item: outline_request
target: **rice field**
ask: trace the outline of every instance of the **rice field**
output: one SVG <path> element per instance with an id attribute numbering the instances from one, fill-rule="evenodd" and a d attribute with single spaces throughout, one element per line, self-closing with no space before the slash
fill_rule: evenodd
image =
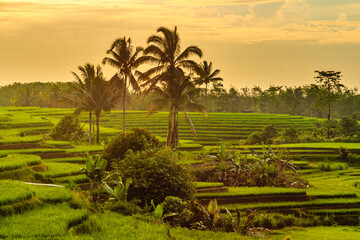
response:
<path id="1" fill-rule="evenodd" d="M 262 199 L 261 201 L 226 204 L 220 203 L 220 208 L 226 207 L 233 212 L 237 208 L 243 211 L 249 208 L 272 212 L 277 212 L 290 209 L 318 215 L 333 214 L 340 216 L 348 214 L 359 214 L 360 204 L 360 167 L 338 161 L 338 150 L 341 146 L 355 152 L 360 151 L 360 144 L 352 143 L 309 143 L 307 144 L 287 144 L 270 146 L 276 151 L 285 149 L 289 159 L 300 168 L 299 172 L 309 180 L 308 189 L 270 188 L 224 187 L 222 183 L 206 182 L 195 182 L 196 190 L 221 189 L 221 192 L 199 192 L 196 196 L 199 201 L 218 199 Z M 71 208 L 69 204 L 72 199 L 72 193 L 68 188 L 27 185 L 16 181 L 0 180 L 0 212 L 3 216 L 0 220 L 0 238 L 51 238 L 74 239 L 107 239 L 114 234 L 120 234 L 125 239 L 140 239 L 150 232 L 155 240 L 167 236 L 167 228 L 162 225 L 154 226 L 130 217 L 123 217 L 111 212 L 91 214 L 85 210 Z M 40 182 L 46 181 L 66 186 L 70 183 L 85 183 L 89 181 L 80 169 L 84 167 L 86 153 L 94 154 L 99 153 L 104 149 L 104 145 L 76 145 L 70 142 L 49 140 L 46 136 L 54 125 L 65 115 L 73 114 L 73 109 L 29 108 L 11 108 L 0 108 L 0 174 L 2 178 L 15 179 L 21 174 L 29 174 L 29 180 Z M 318 119 L 276 114 L 209 113 L 207 117 L 203 114 L 189 113 L 197 132 L 197 138 L 193 137 L 181 114 L 179 116 L 180 155 L 183 156 L 181 164 L 188 165 L 189 168 L 200 166 L 208 161 L 193 159 L 192 156 L 198 152 L 209 154 L 217 153 L 222 142 L 230 142 L 229 150 L 248 154 L 252 151 L 262 152 L 262 145 L 242 146 L 238 143 L 254 131 L 260 131 L 264 126 L 272 122 L 279 130 L 292 126 L 305 131 L 313 131 Z M 146 112 L 126 112 L 127 128 L 136 127 L 144 127 L 153 131 L 163 143 L 167 134 L 168 112 L 159 112 L 147 118 Z M 101 139 L 105 141 L 122 131 L 122 114 L 119 110 L 102 115 L 100 123 Z M 255 239 L 232 234 L 196 231 L 171 228 L 171 235 L 179 239 Z M 326 231 L 342 233 L 346 230 L 338 228 L 327 228 L 285 229 L 274 234 L 269 239 L 284 239 L 285 235 L 290 235 L 295 239 L 313 239 L 307 233 L 317 229 L 326 236 Z M 83 235 L 71 235 L 71 229 L 87 221 L 90 215 L 100 224 L 101 231 Z M 83 114 L 79 116 L 86 130 L 88 126 L 87 115 Z M 357 228 L 347 228 L 349 238 L 357 233 Z M 332 166 L 329 172 L 321 170 L 321 164 L 328 164 Z M 288 201 L 281 200 L 282 195 L 288 197 Z M 116 228 L 119 224 L 125 228 Z M 47 227 L 46 222 L 51 222 Z"/>

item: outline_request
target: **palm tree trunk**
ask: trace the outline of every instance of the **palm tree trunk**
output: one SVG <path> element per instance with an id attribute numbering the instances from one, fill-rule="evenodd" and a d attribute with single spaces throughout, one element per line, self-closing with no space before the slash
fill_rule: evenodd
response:
<path id="1" fill-rule="evenodd" d="M 97 130 L 96 141 L 98 145 L 99 143 L 99 131 L 100 133 L 99 128 L 99 123 L 100 113 L 96 114 L 96 122 Z"/>
<path id="2" fill-rule="evenodd" d="M 126 99 L 125 101 L 126 95 L 126 90 L 127 80 L 127 76 L 125 75 L 124 83 L 123 102 L 123 134 L 125 134 L 125 112 L 126 110 L 125 111 Z"/>
<path id="3" fill-rule="evenodd" d="M 331 138 L 330 137 L 330 122 L 331 116 L 330 118 L 331 104 L 329 100 L 328 107 L 328 120 L 327 135 L 327 139 Z"/>
<path id="4" fill-rule="evenodd" d="M 204 85 L 206 85 L 205 98 L 205 105 L 207 111 L 208 109 L 208 105 L 207 104 L 208 100 L 207 102 L 208 94 L 207 83 Z"/>
<path id="5" fill-rule="evenodd" d="M 92 128 L 91 130 L 92 124 L 92 113 L 90 110 L 89 115 L 89 143 L 92 144 Z"/>
<path id="6" fill-rule="evenodd" d="M 178 119 L 177 121 L 178 112 L 175 106 L 173 106 L 170 111 L 169 116 L 169 124 L 168 129 L 166 146 L 168 146 L 172 148 L 174 148 L 177 146 L 178 140 Z"/>

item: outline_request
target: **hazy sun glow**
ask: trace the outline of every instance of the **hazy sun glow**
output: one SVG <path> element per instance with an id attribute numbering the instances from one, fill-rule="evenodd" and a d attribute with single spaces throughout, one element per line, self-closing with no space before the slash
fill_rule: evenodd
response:
<path id="1" fill-rule="evenodd" d="M 215 68 L 219 68 L 227 86 L 241 87 L 259 85 L 267 88 L 270 84 L 291 86 L 313 83 L 314 70 L 331 70 L 342 71 L 344 84 L 351 87 L 358 86 L 360 71 L 358 64 L 360 60 L 360 2 L 356 0 L 339 1 L 333 0 L 208 0 L 123 0 L 119 1 L 103 0 L 69 0 L 65 1 L 51 0 L 39 0 L 5 1 L 0 0 L 0 86 L 16 82 L 47 81 L 73 81 L 70 71 L 86 63 L 100 64 L 110 44 L 116 37 L 125 36 L 131 37 L 136 45 L 145 46 L 147 37 L 155 33 L 159 25 L 171 28 L 178 26 L 183 46 L 197 45 L 205 52 L 204 60 L 212 61 Z M 106 66 L 103 70 L 110 77 L 114 70 Z"/>

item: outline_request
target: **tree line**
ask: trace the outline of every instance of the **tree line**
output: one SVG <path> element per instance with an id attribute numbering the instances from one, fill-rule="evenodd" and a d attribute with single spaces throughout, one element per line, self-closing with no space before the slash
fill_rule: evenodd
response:
<path id="1" fill-rule="evenodd" d="M 250 111 L 258 113 L 273 113 L 297 115 L 315 117 L 327 118 L 328 110 L 325 102 L 321 100 L 322 92 L 316 84 L 310 84 L 296 87 L 278 86 L 272 86 L 263 89 L 257 86 L 250 88 L 236 88 L 232 87 L 228 89 L 218 86 L 214 87 L 210 86 L 206 97 L 205 90 L 201 89 L 195 100 L 202 105 L 207 106 L 208 112 L 243 112 Z M 32 83 L 15 83 L 0 88 L 0 106 L 29 106 L 52 107 L 76 107 L 76 105 L 66 100 L 70 92 L 71 82 L 49 82 L 45 83 L 37 82 Z M 345 86 L 338 96 L 332 107 L 332 117 L 337 118 L 344 116 L 351 116 L 352 114 L 360 111 L 360 95 L 356 88 L 349 88 Z M 127 110 L 147 110 L 147 106 L 152 94 L 145 96 L 143 93 L 137 94 L 132 91 L 127 90 L 126 107 Z M 114 109 L 123 109 L 119 103 Z"/>

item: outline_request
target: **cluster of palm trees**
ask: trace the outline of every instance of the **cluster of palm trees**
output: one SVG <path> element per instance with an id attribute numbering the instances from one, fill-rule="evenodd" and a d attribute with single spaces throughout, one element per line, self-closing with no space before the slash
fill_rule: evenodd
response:
<path id="1" fill-rule="evenodd" d="M 130 86 L 136 92 L 142 91 L 146 94 L 151 93 L 151 99 L 148 106 L 149 115 L 155 111 L 169 109 L 169 119 L 167 139 L 166 145 L 173 148 L 178 144 L 178 111 L 183 111 L 187 122 L 196 137 L 196 132 L 187 111 L 199 111 L 206 112 L 206 106 L 202 106 L 193 101 L 193 97 L 200 92 L 199 86 L 205 84 L 206 94 L 209 83 L 219 84 L 222 78 L 216 76 L 221 72 L 217 69 L 212 72 L 212 63 L 204 62 L 200 64 L 190 58 L 195 57 L 202 58 L 202 50 L 195 46 L 190 46 L 181 52 L 180 41 L 176 26 L 173 31 L 161 26 L 157 35 L 153 35 L 148 38 L 148 46 L 144 49 L 140 47 L 133 48 L 130 38 L 125 37 L 116 39 L 107 52 L 109 56 L 104 58 L 102 63 L 111 65 L 117 69 L 116 74 L 107 82 L 104 77 L 99 65 L 95 69 L 94 65 L 88 64 L 79 67 L 81 78 L 74 72 L 75 80 L 74 84 L 75 99 L 77 106 L 76 113 L 83 111 L 88 111 L 90 128 L 89 133 L 89 140 L 91 144 L 91 130 L 92 114 L 95 114 L 97 130 L 96 140 L 99 144 L 99 119 L 102 111 L 110 111 L 121 99 L 123 110 L 123 130 L 125 134 L 125 116 L 126 92 Z M 150 67 L 142 73 L 138 70 L 139 66 Z"/>

